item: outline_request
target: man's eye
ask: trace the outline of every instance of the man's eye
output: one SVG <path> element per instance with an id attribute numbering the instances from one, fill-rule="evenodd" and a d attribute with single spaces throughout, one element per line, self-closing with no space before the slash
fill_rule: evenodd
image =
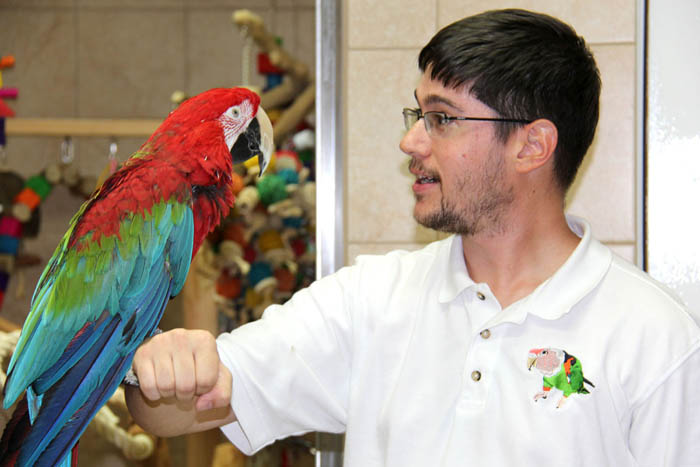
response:
<path id="1" fill-rule="evenodd" d="M 439 115 L 439 120 L 438 124 L 441 126 L 447 126 L 452 124 L 456 121 L 450 118 L 446 115 L 443 114 Z"/>

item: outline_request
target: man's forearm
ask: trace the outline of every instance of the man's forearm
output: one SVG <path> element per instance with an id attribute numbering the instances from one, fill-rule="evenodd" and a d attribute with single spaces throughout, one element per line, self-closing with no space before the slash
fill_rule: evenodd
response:
<path id="1" fill-rule="evenodd" d="M 230 406 L 201 411 L 196 411 L 194 400 L 184 401 L 179 401 L 174 398 L 161 399 L 155 402 L 147 400 L 138 388 L 127 386 L 125 390 L 127 405 L 136 423 L 149 432 L 159 437 L 172 437 L 219 427 L 235 421 L 235 416 Z"/>

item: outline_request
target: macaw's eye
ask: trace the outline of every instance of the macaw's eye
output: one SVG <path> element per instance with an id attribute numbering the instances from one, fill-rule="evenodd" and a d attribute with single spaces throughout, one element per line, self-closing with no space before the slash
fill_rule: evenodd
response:
<path id="1" fill-rule="evenodd" d="M 234 118 L 238 118 L 240 115 L 240 108 L 236 106 L 231 109 L 231 114 Z"/>

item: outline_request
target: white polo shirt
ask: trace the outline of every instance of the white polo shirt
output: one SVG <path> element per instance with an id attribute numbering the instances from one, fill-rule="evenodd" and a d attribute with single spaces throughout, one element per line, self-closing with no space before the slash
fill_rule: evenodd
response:
<path id="1" fill-rule="evenodd" d="M 346 432 L 344 467 L 395 466 L 671 466 L 700 465 L 700 330 L 681 304 L 660 285 L 592 238 L 586 222 L 569 216 L 570 228 L 583 239 L 564 265 L 531 294 L 503 310 L 486 283 L 473 283 L 465 267 L 460 237 L 451 237 L 415 252 L 396 251 L 384 256 L 368 256 L 299 292 L 286 305 L 269 307 L 262 319 L 218 337 L 219 354 L 233 376 L 232 406 L 239 420 L 221 429 L 243 451 L 249 454 L 280 438 L 309 431 Z M 543 371 L 545 359 L 532 359 L 538 355 L 566 355 L 559 366 Z"/>

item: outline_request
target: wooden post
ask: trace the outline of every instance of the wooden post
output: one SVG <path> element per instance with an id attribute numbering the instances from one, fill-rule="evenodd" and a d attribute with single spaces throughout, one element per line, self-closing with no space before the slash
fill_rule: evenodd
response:
<path id="1" fill-rule="evenodd" d="M 193 260 L 183 291 L 183 319 L 184 327 L 188 329 L 204 329 L 218 336 L 218 320 L 215 300 L 215 285 L 218 275 L 218 271 L 214 264 L 214 254 L 209 244 L 206 240 Z M 220 439 L 220 431 L 217 429 L 209 431 L 186 435 L 186 467 L 196 467 L 211 466 L 215 449 Z"/>

